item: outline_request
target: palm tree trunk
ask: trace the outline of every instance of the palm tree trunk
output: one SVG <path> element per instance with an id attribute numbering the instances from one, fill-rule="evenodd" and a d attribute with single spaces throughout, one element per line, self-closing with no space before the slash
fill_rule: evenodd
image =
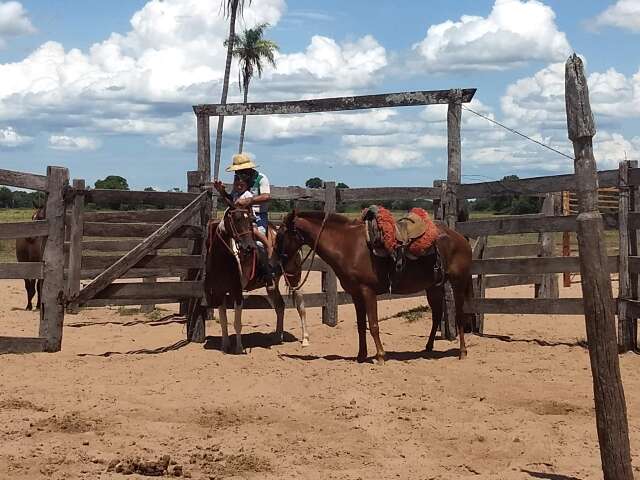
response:
<path id="1" fill-rule="evenodd" d="M 247 116 L 243 115 L 242 123 L 241 128 L 240 134 L 239 153 L 243 153 L 243 148 L 245 133 L 246 124 Z M 248 91 L 249 83 L 247 82 L 244 87 L 244 104 L 248 104 Z"/>
<path id="2" fill-rule="evenodd" d="M 227 53 L 221 100 L 220 104 L 226 104 L 228 94 L 230 74 L 232 59 L 233 44 L 235 36 L 235 26 L 238 6 L 239 0 L 234 0 L 231 6 L 230 23 L 229 35 Z M 224 116 L 219 116 L 216 138 L 216 142 L 214 162 L 214 179 L 218 180 L 219 176 L 220 161 L 224 120 Z"/>

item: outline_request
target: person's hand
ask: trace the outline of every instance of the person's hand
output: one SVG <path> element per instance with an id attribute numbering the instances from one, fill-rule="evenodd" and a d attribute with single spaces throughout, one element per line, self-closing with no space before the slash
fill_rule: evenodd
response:
<path id="1" fill-rule="evenodd" d="M 237 207 L 243 208 L 247 207 L 251 205 L 251 198 L 238 198 L 240 199 L 236 200 L 235 205 Z"/>
<path id="2" fill-rule="evenodd" d="M 219 180 L 215 180 L 213 183 L 214 188 L 219 192 L 221 193 L 225 191 L 224 186 L 224 184 Z"/>

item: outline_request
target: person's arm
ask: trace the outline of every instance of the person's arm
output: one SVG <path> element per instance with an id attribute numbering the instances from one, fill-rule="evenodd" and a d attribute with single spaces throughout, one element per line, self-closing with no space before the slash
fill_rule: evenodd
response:
<path id="1" fill-rule="evenodd" d="M 262 204 L 267 203 L 271 200 L 270 189 L 270 185 L 268 180 L 266 176 L 263 176 L 260 182 L 260 191 L 261 193 L 250 198 L 243 199 L 239 199 L 235 204 L 242 207 L 247 207 L 253 205 L 258 205 Z"/>
<path id="2" fill-rule="evenodd" d="M 225 198 L 227 202 L 233 202 L 233 197 L 227 192 L 226 191 L 224 185 L 221 181 L 217 180 L 218 181 L 214 181 L 214 187 L 219 193 L 222 197 L 224 200 Z"/>

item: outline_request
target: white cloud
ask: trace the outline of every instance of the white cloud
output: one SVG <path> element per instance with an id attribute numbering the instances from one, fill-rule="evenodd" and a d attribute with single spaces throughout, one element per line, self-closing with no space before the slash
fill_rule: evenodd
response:
<path id="1" fill-rule="evenodd" d="M 611 5 L 597 16 L 594 22 L 596 26 L 609 26 L 629 30 L 636 33 L 640 32 L 640 1 L 636 0 L 618 0 L 615 4 Z"/>
<path id="2" fill-rule="evenodd" d="M 491 12 L 487 17 L 464 15 L 457 21 L 448 20 L 442 23 L 430 26 L 426 38 L 414 45 L 413 49 L 421 56 L 426 68 L 433 71 L 464 70 L 501 70 L 521 65 L 529 61 L 556 61 L 567 56 L 570 52 L 570 46 L 564 33 L 558 30 L 553 9 L 537 0 L 496 0 Z"/>
<path id="3" fill-rule="evenodd" d="M 36 29 L 32 24 L 22 4 L 16 1 L 0 2 L 0 48 L 5 47 L 7 39 L 28 34 L 35 33 Z"/>
<path id="4" fill-rule="evenodd" d="M 19 134 L 13 127 L 9 126 L 5 128 L 0 128 L 0 147 L 10 147 L 8 148 L 18 147 L 31 142 L 32 138 L 31 137 Z"/>
<path id="5" fill-rule="evenodd" d="M 419 165 L 428 165 L 429 163 L 420 151 L 408 149 L 405 146 L 391 147 L 369 146 L 367 147 L 359 147 L 348 149 L 346 153 L 346 159 L 348 163 L 359 166 L 373 166 L 385 169 L 402 168 Z"/>
<path id="6" fill-rule="evenodd" d="M 99 141 L 92 138 L 81 136 L 51 135 L 49 138 L 49 147 L 56 150 L 69 151 L 89 151 L 96 150 L 100 145 Z"/>
<path id="7" fill-rule="evenodd" d="M 636 159 L 640 158 L 640 136 L 628 140 L 621 134 L 603 131 L 598 133 L 594 138 L 594 155 L 599 169 L 617 169 L 620 161 L 627 159 Z"/>

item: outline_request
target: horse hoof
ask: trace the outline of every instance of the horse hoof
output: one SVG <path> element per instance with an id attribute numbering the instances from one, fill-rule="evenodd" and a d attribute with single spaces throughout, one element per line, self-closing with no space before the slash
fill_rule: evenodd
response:
<path id="1" fill-rule="evenodd" d="M 308 347 L 310 344 L 309 340 L 307 339 L 303 339 L 302 343 L 302 347 Z"/>
<path id="2" fill-rule="evenodd" d="M 459 360 L 462 360 L 466 358 L 467 356 L 467 352 L 465 349 L 464 351 L 460 351 L 459 358 Z"/>
<path id="3" fill-rule="evenodd" d="M 425 348 L 425 351 L 428 352 L 432 352 L 433 350 L 433 344 L 427 344 Z"/>
<path id="4" fill-rule="evenodd" d="M 27 305 L 25 309 L 25 310 L 30 311 L 33 309 L 32 305 Z"/>
<path id="5" fill-rule="evenodd" d="M 383 365 L 385 364 L 385 360 L 384 356 L 377 356 L 376 359 L 376 363 L 379 365 Z"/>
<path id="6" fill-rule="evenodd" d="M 358 363 L 364 363 L 367 361 L 367 357 L 366 355 L 360 356 L 362 355 L 358 355 L 357 360 Z"/>

